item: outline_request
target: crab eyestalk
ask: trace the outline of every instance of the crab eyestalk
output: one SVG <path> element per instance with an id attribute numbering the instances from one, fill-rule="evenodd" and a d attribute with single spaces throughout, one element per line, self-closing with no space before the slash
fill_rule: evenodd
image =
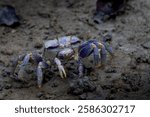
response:
<path id="1" fill-rule="evenodd" d="M 66 78 L 67 76 L 64 68 L 61 64 L 61 61 L 57 58 L 54 59 L 54 60 L 58 67 L 58 68 L 61 78 Z"/>

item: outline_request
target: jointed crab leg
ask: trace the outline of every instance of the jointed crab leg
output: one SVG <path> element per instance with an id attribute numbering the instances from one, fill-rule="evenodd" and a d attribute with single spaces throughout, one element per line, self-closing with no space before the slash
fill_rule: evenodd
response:
<path id="1" fill-rule="evenodd" d="M 94 63 L 95 65 L 99 65 L 100 57 L 99 50 L 95 44 L 91 44 L 93 45 L 93 51 Z"/>
<path id="2" fill-rule="evenodd" d="M 113 56 L 113 50 L 110 43 L 111 41 L 112 36 L 110 35 L 106 35 L 103 39 L 103 45 L 104 45 L 106 50 L 108 51 L 111 56 Z"/>
<path id="3" fill-rule="evenodd" d="M 66 76 L 67 76 L 64 68 L 61 63 L 61 61 L 57 58 L 54 59 L 54 60 L 58 67 L 61 78 L 66 78 Z"/>
<path id="4" fill-rule="evenodd" d="M 21 69 L 19 69 L 17 78 L 23 80 L 24 73 L 25 69 L 25 67 L 28 63 L 30 59 L 31 55 L 31 53 L 26 55 L 25 55 L 23 59 L 22 57 L 23 60 L 21 64 L 19 63 L 20 64 L 19 67 Z M 18 65 L 17 64 L 17 66 L 18 66 Z"/>
<path id="5" fill-rule="evenodd" d="M 101 53 L 101 65 L 104 66 L 106 62 L 106 50 L 104 46 L 101 48 L 100 55 Z"/>
<path id="6" fill-rule="evenodd" d="M 42 64 L 42 62 L 39 62 L 36 73 L 37 75 L 37 83 L 39 88 L 41 88 L 42 83 L 43 79 Z"/>
<path id="7" fill-rule="evenodd" d="M 108 51 L 111 56 L 113 56 L 113 52 L 112 48 L 110 44 L 106 42 L 107 43 L 102 44 L 104 45 L 106 50 Z"/>
<path id="8" fill-rule="evenodd" d="M 30 53 L 26 55 L 25 56 L 23 60 L 21 65 L 19 66 L 21 67 L 27 65 L 29 61 L 32 54 L 33 53 Z"/>
<path id="9" fill-rule="evenodd" d="M 83 75 L 84 68 L 82 62 L 81 64 L 81 60 L 80 59 L 82 58 L 79 58 L 78 62 L 79 68 L 78 66 L 79 76 L 80 79 Z"/>
<path id="10" fill-rule="evenodd" d="M 41 69 L 48 68 L 49 65 L 44 61 L 40 61 L 42 62 L 39 62 L 36 72 L 37 78 L 37 83 L 39 88 L 41 88 L 43 80 L 43 70 Z"/>

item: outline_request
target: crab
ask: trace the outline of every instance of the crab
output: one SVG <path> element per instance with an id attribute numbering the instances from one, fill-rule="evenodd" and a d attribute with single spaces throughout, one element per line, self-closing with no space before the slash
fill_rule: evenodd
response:
<path id="1" fill-rule="evenodd" d="M 7 5 L 1 7 L 0 5 L 0 25 L 15 26 L 19 25 L 19 18 L 16 14 L 15 8 L 11 6 Z"/>
<path id="2" fill-rule="evenodd" d="M 111 35 L 108 35 L 104 36 L 104 37 L 102 42 L 100 42 L 96 39 L 92 39 L 87 41 L 80 45 L 78 51 L 79 57 L 78 62 L 79 66 L 78 71 L 79 69 L 79 77 L 83 77 L 84 68 L 94 67 L 97 68 L 104 66 L 105 66 L 106 62 L 107 55 L 107 51 L 112 57 L 114 56 L 111 45 L 111 39 L 112 39 Z"/>
<path id="3" fill-rule="evenodd" d="M 33 62 L 36 67 L 37 83 L 39 88 L 41 88 L 43 79 L 43 69 L 46 69 L 53 65 L 57 65 L 61 78 L 66 78 L 67 76 L 66 72 L 63 65 L 62 64 L 63 61 L 68 61 L 72 59 L 76 59 L 77 61 L 78 55 L 78 46 L 80 45 L 81 41 L 78 37 L 74 36 L 65 36 L 53 40 L 49 40 L 45 42 L 44 43 L 44 48 L 41 56 L 40 54 L 39 54 L 35 52 L 31 52 L 26 54 L 27 55 L 20 56 L 17 60 L 17 64 L 16 68 L 19 67 L 17 78 L 21 80 L 22 78 L 23 80 L 23 74 L 25 70 L 26 65 L 31 61 L 32 62 Z"/>
<path id="4" fill-rule="evenodd" d="M 94 22 L 99 24 L 103 23 L 106 19 L 113 17 L 114 17 L 120 12 L 124 10 L 125 4 L 127 0 L 97 0 L 96 5 L 96 12 L 94 18 Z"/>
<path id="5" fill-rule="evenodd" d="M 67 62 L 73 59 L 77 61 L 78 61 L 78 67 L 80 82 L 82 82 L 84 67 L 88 65 L 86 60 L 89 60 L 89 58 L 91 59 L 92 54 L 93 56 L 92 58 L 94 63 L 91 64 L 98 68 L 99 66 L 104 64 L 105 66 L 106 58 L 106 51 L 107 51 L 113 56 L 112 48 L 110 45 L 111 40 L 111 36 L 108 35 L 103 38 L 103 42 L 99 42 L 97 39 L 93 39 L 89 40 L 86 42 L 82 43 L 82 42 L 78 37 L 74 36 L 66 36 L 44 42 L 44 47 L 42 54 L 40 54 L 36 52 L 30 52 L 24 55 L 20 56 L 19 57 L 17 60 L 16 70 L 17 68 L 19 69 L 17 73 L 17 78 L 21 80 L 23 79 L 26 66 L 29 62 L 33 63 L 36 67 L 37 83 L 39 88 L 41 88 L 43 80 L 43 69 L 46 69 L 53 65 L 57 65 L 61 78 L 66 78 L 67 76 L 65 69 L 62 63 L 65 62 Z"/>

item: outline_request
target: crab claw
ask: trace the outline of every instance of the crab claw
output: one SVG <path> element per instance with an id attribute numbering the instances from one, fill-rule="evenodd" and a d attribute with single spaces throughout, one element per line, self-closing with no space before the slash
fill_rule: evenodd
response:
<path id="1" fill-rule="evenodd" d="M 92 54 L 93 54 L 94 64 L 99 66 L 100 56 L 99 50 L 98 45 L 99 47 L 98 43 L 99 44 L 97 40 L 91 40 L 87 41 L 87 42 L 82 44 L 79 48 L 79 57 L 83 58 L 87 57 Z"/>
<path id="2" fill-rule="evenodd" d="M 79 50 L 79 57 L 83 58 L 88 57 L 93 51 L 94 46 L 95 48 L 95 44 L 91 43 L 94 41 L 89 40 L 91 41 L 88 41 L 84 43 L 80 46 L 78 52 Z"/>
<path id="3" fill-rule="evenodd" d="M 61 78 L 66 78 L 66 76 L 67 76 L 64 68 L 61 64 L 61 62 L 58 58 L 54 58 L 56 59 L 54 60 L 58 67 Z"/>

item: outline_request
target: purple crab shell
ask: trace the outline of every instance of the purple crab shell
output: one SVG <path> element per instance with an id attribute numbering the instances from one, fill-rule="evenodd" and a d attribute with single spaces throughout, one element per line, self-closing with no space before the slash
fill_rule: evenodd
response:
<path id="1" fill-rule="evenodd" d="M 65 37 L 60 37 L 58 40 L 60 45 L 67 46 L 72 44 L 76 44 L 76 43 L 80 42 L 80 39 L 75 36 L 63 36 Z"/>
<path id="2" fill-rule="evenodd" d="M 56 39 L 52 40 L 49 40 L 44 43 L 44 45 L 46 49 L 50 49 L 57 48 L 59 45 L 58 40 Z"/>
<path id="3" fill-rule="evenodd" d="M 57 39 L 51 40 L 49 40 L 44 43 L 45 48 L 47 49 L 51 49 L 59 47 L 59 46 L 66 47 L 70 46 L 72 44 L 80 43 L 81 42 L 80 39 L 75 36 L 64 36 Z"/>

